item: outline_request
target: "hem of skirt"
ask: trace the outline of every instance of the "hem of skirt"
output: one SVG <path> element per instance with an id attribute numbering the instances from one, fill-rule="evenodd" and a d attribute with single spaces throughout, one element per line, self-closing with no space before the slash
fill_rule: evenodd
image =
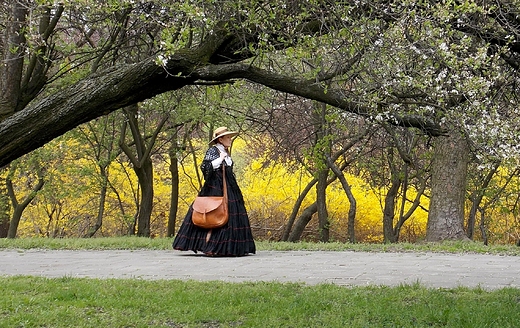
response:
<path id="1" fill-rule="evenodd" d="M 223 253 L 225 254 L 220 253 L 206 252 L 204 252 L 204 255 L 208 257 L 240 257 L 253 255 L 256 253 L 254 252 L 249 252 L 241 254 L 229 254 Z"/>
<path id="2" fill-rule="evenodd" d="M 207 252 L 202 251 L 204 250 L 198 249 L 189 249 L 177 248 L 173 248 L 174 250 L 181 251 L 191 251 L 197 254 L 198 252 L 202 252 L 205 256 L 212 257 L 240 257 L 244 256 L 253 255 L 257 253 L 255 251 L 238 254 L 223 253 Z"/>
<path id="3" fill-rule="evenodd" d="M 202 252 L 202 250 L 200 249 L 190 249 L 178 248 L 174 247 L 173 249 L 179 251 L 191 251 L 195 253 Z"/>

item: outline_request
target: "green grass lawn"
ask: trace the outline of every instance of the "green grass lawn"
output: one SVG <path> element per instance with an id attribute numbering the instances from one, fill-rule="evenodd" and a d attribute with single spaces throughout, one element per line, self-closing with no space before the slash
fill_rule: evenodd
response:
<path id="1" fill-rule="evenodd" d="M 520 290 L 512 288 L 489 291 L 478 288 L 462 288 L 448 289 L 426 288 L 418 284 L 393 287 L 345 287 L 329 284 L 312 286 L 298 283 L 277 283 L 273 282 L 241 283 L 182 281 L 145 281 L 137 279 L 120 279 L 46 278 L 19 276 L 15 277 L 0 277 L 0 327 L 371 327 L 518 327 L 520 323 Z M 452 243 L 415 245 L 407 244 L 385 245 L 367 245 L 257 242 L 259 250 L 341 250 L 390 252 L 401 251 L 467 252 L 518 255 L 517 247 L 495 246 L 484 246 L 477 243 Z M 0 240 L 0 248 L 21 249 L 36 248 L 63 249 L 171 249 L 171 239 L 125 238 L 66 239 L 26 239 Z"/>
<path id="2" fill-rule="evenodd" d="M 516 289 L 503 289 L 495 291 L 462 288 L 452 289 L 427 289 L 418 285 L 392 287 L 364 287 L 348 288 L 327 284 L 312 286 L 290 283 L 241 283 L 123 280 L 108 280 L 65 278 L 12 277 L 0 279 L 3 290 L 0 303 L 0 327 L 7 327 L 498 327 L 517 327 L 520 322 L 520 291 Z"/>

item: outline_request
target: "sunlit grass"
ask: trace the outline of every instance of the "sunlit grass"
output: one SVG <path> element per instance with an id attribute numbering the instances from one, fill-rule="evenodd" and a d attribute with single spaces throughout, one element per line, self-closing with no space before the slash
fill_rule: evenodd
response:
<path id="1" fill-rule="evenodd" d="M 477 242 L 452 241 L 440 243 L 420 243 L 414 244 L 408 243 L 386 244 L 366 244 L 362 243 L 356 244 L 334 242 L 328 243 L 299 242 L 295 243 L 289 242 L 278 242 L 256 241 L 257 250 L 264 251 L 292 251 L 296 250 L 321 251 L 355 251 L 378 252 L 439 252 L 458 253 L 463 252 L 472 253 L 506 255 L 520 255 L 520 247 L 512 245 L 493 245 L 487 246 Z M 46 238 L 30 238 L 0 239 L 0 249 L 5 248 L 29 249 L 33 248 L 48 249 L 68 249 L 72 250 L 83 249 L 109 249 L 120 250 L 124 249 L 133 250 L 137 249 L 166 250 L 171 250 L 172 238 L 117 237 L 104 237 L 102 238 L 62 238 L 58 239 Z"/>
<path id="2" fill-rule="evenodd" d="M 516 289 L 506 289 L 491 291 L 464 288 L 450 289 L 429 289 L 416 285 L 406 285 L 395 287 L 364 287 L 348 288 L 327 284 L 308 286 L 303 284 L 266 282 L 233 284 L 221 282 L 110 280 L 63 278 L 12 277 L 0 279 L 3 291 L 0 300 L 0 327 L 7 327 L 516 327 L 520 321 L 520 291 Z"/>

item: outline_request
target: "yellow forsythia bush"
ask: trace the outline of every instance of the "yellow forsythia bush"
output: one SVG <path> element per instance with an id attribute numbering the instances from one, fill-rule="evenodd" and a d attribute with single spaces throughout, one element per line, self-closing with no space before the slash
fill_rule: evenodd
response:
<path id="1" fill-rule="evenodd" d="M 63 154 L 57 160 L 47 163 L 46 184 L 25 212 L 18 231 L 18 236 L 47 236 L 51 237 L 84 236 L 95 223 L 99 206 L 101 180 L 96 162 L 79 155 L 83 146 L 70 139 L 58 147 Z M 304 169 L 290 170 L 287 165 L 277 164 L 263 165 L 263 158 L 251 158 L 245 141 L 239 138 L 233 145 L 233 156 L 235 163 L 235 173 L 245 199 L 255 237 L 259 239 L 279 240 L 292 210 L 296 199 L 312 178 Z M 128 161 L 116 160 L 110 164 L 108 171 L 110 184 L 106 200 L 102 226 L 95 236 L 108 236 L 127 235 L 133 224 L 139 199 L 139 190 L 136 177 Z M 355 233 L 357 242 L 379 242 L 383 241 L 382 226 L 382 202 L 379 196 L 360 179 L 354 176 L 346 175 L 357 202 Z M 154 200 L 151 227 L 152 236 L 165 237 L 170 207 L 171 181 L 168 162 L 162 158 L 154 158 Z M 177 216 L 177 227 L 183 219 L 189 206 L 194 199 L 200 187 L 200 163 L 207 148 L 207 142 L 199 141 L 194 144 L 197 150 L 197 163 L 188 155 L 179 162 L 179 202 Z M 348 241 L 347 217 L 350 204 L 339 182 L 334 182 L 327 190 L 327 201 L 329 216 L 331 240 Z M 413 241 L 424 236 L 427 214 L 420 208 L 402 229 L 401 240 Z M 303 238 L 315 240 L 320 236 L 314 216 L 305 230 Z M 304 200 L 299 213 L 315 201 L 316 192 L 314 187 Z M 22 194 L 27 191 L 20 185 L 17 191 Z M 45 147 L 52 147 L 54 152 L 57 146 L 51 144 Z M 22 175 L 18 180 L 19 186 L 24 179 Z"/>

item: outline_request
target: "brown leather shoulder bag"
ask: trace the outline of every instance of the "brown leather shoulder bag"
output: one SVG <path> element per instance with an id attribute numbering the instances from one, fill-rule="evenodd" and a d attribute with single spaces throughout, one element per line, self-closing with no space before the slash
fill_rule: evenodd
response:
<path id="1" fill-rule="evenodd" d="M 192 206 L 193 210 L 192 215 L 192 220 L 193 224 L 201 228 L 210 229 L 222 227 L 228 222 L 228 205 L 227 188 L 224 163 L 222 165 L 223 175 L 223 196 L 197 196 Z"/>

